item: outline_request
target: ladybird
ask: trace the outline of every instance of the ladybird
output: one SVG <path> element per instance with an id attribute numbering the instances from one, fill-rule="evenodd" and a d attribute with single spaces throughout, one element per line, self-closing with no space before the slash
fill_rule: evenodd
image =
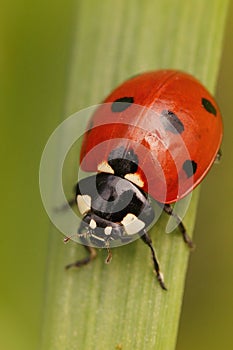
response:
<path id="1" fill-rule="evenodd" d="M 107 263 L 111 260 L 110 246 L 116 239 L 126 243 L 136 233 L 150 248 L 156 275 L 161 287 L 166 290 L 165 284 L 151 239 L 147 231 L 154 219 L 155 215 L 149 196 L 151 196 L 165 212 L 176 220 L 184 241 L 189 247 L 194 247 L 180 218 L 173 210 L 171 205 L 189 194 L 203 179 L 212 165 L 220 156 L 220 148 L 223 131 L 221 114 L 215 100 L 202 84 L 189 74 L 174 70 L 160 70 L 140 74 L 128 80 L 115 89 L 96 110 L 90 120 L 83 140 L 80 155 L 80 165 L 83 171 L 96 173 L 79 181 L 76 187 L 75 202 L 82 217 L 81 225 L 78 230 L 78 235 L 89 253 L 87 257 L 67 266 L 67 268 L 85 265 L 95 258 L 96 254 L 94 246 L 108 249 Z"/>

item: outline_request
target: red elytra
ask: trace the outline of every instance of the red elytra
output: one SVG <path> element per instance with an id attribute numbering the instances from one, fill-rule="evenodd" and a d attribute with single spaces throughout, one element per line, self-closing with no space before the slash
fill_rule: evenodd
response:
<path id="1" fill-rule="evenodd" d="M 161 70 L 152 72 L 143 73 L 128 80 L 118 87 L 105 99 L 104 104 L 99 107 L 93 115 L 89 123 L 90 129 L 85 133 L 80 154 L 80 163 L 83 171 L 94 172 L 98 171 L 98 167 L 103 161 L 107 162 L 110 152 L 114 149 L 122 147 L 126 150 L 133 149 L 138 157 L 138 168 L 136 173 L 142 182 L 141 188 L 147 192 L 158 201 L 165 203 L 172 203 L 182 198 L 192 191 L 204 178 L 214 161 L 220 148 L 223 131 L 221 114 L 215 100 L 202 84 L 189 74 L 174 70 Z M 124 105 L 118 103 L 124 101 Z"/>

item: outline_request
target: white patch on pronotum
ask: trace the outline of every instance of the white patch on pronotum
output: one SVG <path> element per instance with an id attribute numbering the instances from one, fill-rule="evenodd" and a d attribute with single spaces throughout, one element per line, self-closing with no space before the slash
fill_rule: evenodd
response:
<path id="1" fill-rule="evenodd" d="M 88 212 L 91 208 L 91 197 L 88 195 L 78 195 L 77 198 L 77 202 L 79 210 L 82 215 Z"/>
<path id="2" fill-rule="evenodd" d="M 89 224 L 90 227 L 93 231 L 97 226 L 95 220 L 91 219 L 90 223 Z"/>
<path id="3" fill-rule="evenodd" d="M 134 214 L 129 213 L 129 214 L 126 215 L 121 222 L 124 227 L 127 234 L 131 235 L 137 233 L 142 230 L 145 227 L 145 223 L 137 218 Z"/>
<path id="4" fill-rule="evenodd" d="M 105 161 L 104 161 L 100 163 L 97 168 L 99 172 L 102 172 L 114 174 L 114 171 L 110 165 Z"/>
<path id="5" fill-rule="evenodd" d="M 144 183 L 141 178 L 139 174 L 134 174 L 130 173 L 128 174 L 127 174 L 123 177 L 126 177 L 124 178 L 130 181 L 140 187 L 143 187 L 144 185 Z"/>
<path id="6" fill-rule="evenodd" d="M 106 226 L 108 227 L 105 227 L 104 231 L 105 235 L 110 235 L 112 231 L 112 227 L 110 226 Z"/>

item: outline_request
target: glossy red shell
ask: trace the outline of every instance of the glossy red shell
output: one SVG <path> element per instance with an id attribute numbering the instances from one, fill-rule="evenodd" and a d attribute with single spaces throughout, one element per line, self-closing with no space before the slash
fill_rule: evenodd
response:
<path id="1" fill-rule="evenodd" d="M 99 164 L 103 161 L 107 161 L 109 153 L 114 149 L 122 146 L 127 149 L 132 148 L 139 158 L 139 168 L 137 172 L 144 183 L 142 188 L 159 201 L 166 203 L 172 203 L 182 198 L 194 189 L 201 181 L 207 173 L 214 161 L 221 144 L 223 130 L 221 114 L 215 100 L 200 82 L 188 74 L 173 70 L 161 70 L 141 74 L 126 81 L 112 92 L 105 100 L 105 104 L 99 107 L 93 115 L 89 124 L 90 129 L 86 133 L 83 140 L 80 158 L 81 167 L 85 171 L 96 172 Z M 162 116 L 165 110 L 175 114 L 183 127 L 177 132 L 171 131 Z M 122 112 L 113 112 L 111 108 L 113 102 L 124 97 L 133 97 L 134 103 Z M 183 164 L 188 160 L 195 161 L 196 167 L 193 176 L 188 176 Z M 203 105 L 203 99 L 207 100 L 214 109 L 208 111 Z"/>

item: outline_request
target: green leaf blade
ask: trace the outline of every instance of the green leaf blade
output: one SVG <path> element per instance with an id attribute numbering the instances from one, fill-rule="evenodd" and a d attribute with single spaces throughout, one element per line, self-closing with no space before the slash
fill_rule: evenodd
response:
<path id="1" fill-rule="evenodd" d="M 51 236 L 47 283 L 47 292 L 43 330 L 42 349 L 68 349 L 113 349 L 121 347 L 125 350 L 138 349 L 173 350 L 175 345 L 189 252 L 177 231 L 168 235 L 164 233 L 168 218 L 164 215 L 150 233 L 158 254 L 168 291 L 161 290 L 152 272 L 152 264 L 148 248 L 138 241 L 130 245 L 113 249 L 113 260 L 108 267 L 103 263 L 107 252 L 101 251 L 93 263 L 81 269 L 68 271 L 63 270 L 65 265 L 85 255 L 83 247 L 72 243 L 64 246 L 54 230 Z M 78 12 L 78 21 L 75 36 L 66 109 L 68 114 L 86 106 L 100 102 L 116 84 L 141 71 L 165 68 L 175 68 L 185 70 L 195 75 L 213 92 L 217 74 L 228 1 L 214 0 L 210 5 L 209 1 L 183 1 L 177 2 L 166 0 L 162 2 L 147 1 L 147 2 L 136 1 L 122 2 L 104 1 L 100 3 L 90 1 L 79 1 Z M 193 194 L 192 202 L 184 221 L 190 235 L 193 231 L 198 195 L 198 189 Z M 65 179 L 67 185 L 73 186 L 75 179 L 75 170 L 73 167 Z M 74 167 L 77 163 L 77 159 L 73 159 Z"/>

